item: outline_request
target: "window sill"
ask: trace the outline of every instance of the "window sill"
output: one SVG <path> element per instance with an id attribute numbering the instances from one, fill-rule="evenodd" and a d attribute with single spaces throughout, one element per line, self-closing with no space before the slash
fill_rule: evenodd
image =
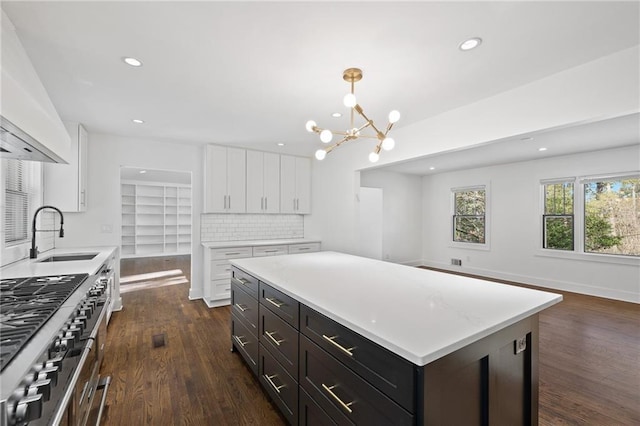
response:
<path id="1" fill-rule="evenodd" d="M 449 246 L 449 247 L 453 248 L 464 249 L 481 250 L 486 251 L 490 251 L 490 247 L 489 243 L 479 244 L 481 243 L 471 243 L 455 242 L 451 242 Z"/>
<path id="2" fill-rule="evenodd" d="M 640 258 L 636 257 L 604 254 L 580 253 L 556 250 L 543 249 L 539 249 L 535 256 L 557 258 L 572 260 L 618 264 L 636 266 L 640 266 Z"/>

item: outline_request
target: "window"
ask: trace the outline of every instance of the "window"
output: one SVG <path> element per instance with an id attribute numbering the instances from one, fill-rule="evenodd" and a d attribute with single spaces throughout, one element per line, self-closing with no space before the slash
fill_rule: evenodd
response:
<path id="1" fill-rule="evenodd" d="M 5 162 L 5 194 L 4 239 L 4 243 L 8 246 L 22 243 L 28 239 L 29 188 L 28 187 L 25 162 L 20 160 L 9 160 Z"/>
<path id="2" fill-rule="evenodd" d="M 564 182 L 558 182 L 548 183 L 544 185 L 544 202 L 543 225 L 543 248 L 562 250 L 574 250 L 574 188 L 573 181 L 566 181 Z"/>
<path id="3" fill-rule="evenodd" d="M 486 190 L 484 186 L 479 187 L 473 187 L 453 189 L 453 242 L 481 244 L 486 244 L 486 222 L 485 218 L 486 208 Z"/>
<path id="4" fill-rule="evenodd" d="M 30 242 L 31 219 L 35 210 L 42 202 L 42 163 L 38 162 L 2 158 L 0 162 L 0 186 L 2 190 L 0 194 L 0 218 L 2 233 L 2 237 L 0 241 L 0 254 L 1 266 L 23 259 L 27 256 Z M 51 238 L 52 245 L 53 233 L 47 233 Z M 45 243 L 41 247 L 48 247 Z M 47 236 L 43 236 L 43 242 Z"/>
<path id="5" fill-rule="evenodd" d="M 542 182 L 543 205 L 542 220 L 542 249 L 559 250 L 568 252 L 626 256 L 640 256 L 640 173 L 623 174 L 575 179 L 557 179 Z"/>
<path id="6" fill-rule="evenodd" d="M 640 256 L 640 176 L 587 179 L 583 181 L 584 189 L 584 252 L 589 253 L 597 253 Z"/>

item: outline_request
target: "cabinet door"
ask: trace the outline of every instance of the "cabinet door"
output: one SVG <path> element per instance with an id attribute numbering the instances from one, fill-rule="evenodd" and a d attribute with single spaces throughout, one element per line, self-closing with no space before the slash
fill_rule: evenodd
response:
<path id="1" fill-rule="evenodd" d="M 226 211 L 230 213 L 246 213 L 246 150 L 234 148 L 227 148 L 227 190 L 228 198 Z"/>
<path id="2" fill-rule="evenodd" d="M 78 204 L 78 211 L 82 212 L 86 211 L 87 205 L 87 188 L 88 172 L 87 174 L 88 166 L 88 133 L 82 125 L 78 125 L 78 161 L 79 159 L 78 168 L 79 197 Z"/>
<path id="3" fill-rule="evenodd" d="M 49 163 L 44 163 L 44 203 L 55 206 L 64 212 L 80 212 L 86 210 L 86 203 L 81 206 L 81 201 L 86 201 L 86 178 L 87 142 L 86 131 L 79 123 L 65 123 L 65 127 L 70 136 L 71 142 L 71 155 L 69 159 L 69 164 Z"/>
<path id="4" fill-rule="evenodd" d="M 264 158 L 265 154 L 261 152 L 253 151 L 247 151 L 246 156 L 246 189 L 247 213 L 263 213 L 265 209 L 264 206 L 264 189 L 265 183 L 264 176 L 265 162 Z"/>
<path id="5" fill-rule="evenodd" d="M 214 213 L 221 213 L 226 211 L 227 201 L 227 148 L 213 145 L 207 145 L 206 150 L 205 177 L 205 212 Z"/>
<path id="6" fill-rule="evenodd" d="M 281 190 L 280 195 L 280 213 L 295 213 L 296 184 L 295 180 L 296 168 L 296 157 L 284 155 L 281 156 L 280 173 L 280 186 Z"/>
<path id="7" fill-rule="evenodd" d="M 264 156 L 264 175 L 263 175 L 265 204 L 264 213 L 280 213 L 280 156 L 277 154 L 265 153 Z"/>
<path id="8" fill-rule="evenodd" d="M 311 195 L 310 181 L 311 173 L 311 163 L 310 158 L 296 157 L 296 169 L 295 173 L 296 193 L 296 213 L 303 214 L 309 214 L 311 211 L 310 201 Z"/>

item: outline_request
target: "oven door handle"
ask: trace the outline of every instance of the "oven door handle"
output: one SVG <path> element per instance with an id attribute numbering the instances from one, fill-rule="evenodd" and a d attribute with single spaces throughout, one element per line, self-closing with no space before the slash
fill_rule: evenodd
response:
<path id="1" fill-rule="evenodd" d="M 53 419 L 50 424 L 54 426 L 59 426 L 67 410 L 69 404 L 74 393 L 76 385 L 81 374 L 82 367 L 86 362 L 94 343 L 93 339 L 87 339 L 86 345 L 83 349 L 80 360 L 68 386 L 66 391 L 57 408 L 54 414 Z"/>
<path id="2" fill-rule="evenodd" d="M 102 378 L 98 384 L 97 390 L 102 390 L 102 395 L 96 422 L 96 426 L 100 426 L 101 419 L 106 402 L 107 393 L 111 382 L 111 376 L 107 376 Z"/>

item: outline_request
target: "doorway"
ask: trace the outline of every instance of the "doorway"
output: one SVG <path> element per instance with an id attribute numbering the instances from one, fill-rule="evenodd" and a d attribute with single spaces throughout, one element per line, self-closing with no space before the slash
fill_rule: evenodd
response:
<path id="1" fill-rule="evenodd" d="M 142 290 L 146 288 L 189 283 L 191 274 L 192 214 L 191 172 L 127 167 L 121 167 L 120 174 L 121 202 L 121 293 Z"/>

